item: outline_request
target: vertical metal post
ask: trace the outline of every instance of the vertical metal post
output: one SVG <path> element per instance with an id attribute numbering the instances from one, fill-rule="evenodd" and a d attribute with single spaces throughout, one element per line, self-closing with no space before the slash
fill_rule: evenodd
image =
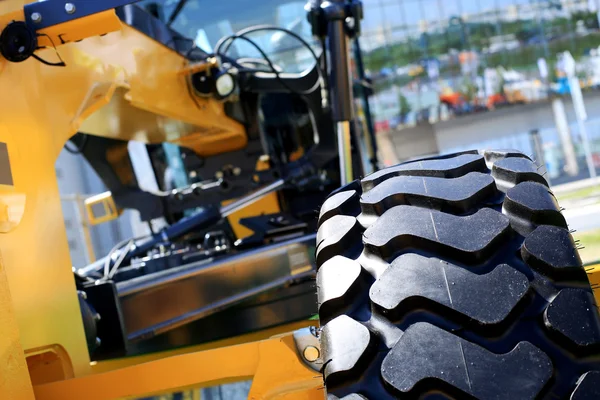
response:
<path id="1" fill-rule="evenodd" d="M 530 131 L 531 146 L 532 146 L 535 156 L 536 163 L 541 167 L 546 167 L 545 159 L 541 137 L 538 130 L 534 129 L 534 130 Z M 545 178 L 549 185 L 551 185 L 550 179 L 548 175 L 545 175 Z"/>
<path id="2" fill-rule="evenodd" d="M 348 46 L 349 41 L 345 31 L 345 16 L 343 3 L 335 6 L 341 8 L 341 15 L 336 15 L 329 21 L 328 32 L 328 48 L 330 64 L 329 81 L 329 86 L 331 94 L 331 104 L 333 113 L 333 117 L 336 122 L 345 121 L 350 121 L 353 115 L 352 90 Z M 335 9 L 331 14 L 338 13 Z"/>
<path id="3" fill-rule="evenodd" d="M 340 165 L 341 183 L 342 186 L 347 184 L 353 180 L 352 159 L 351 148 L 350 121 L 339 121 L 337 125 L 338 149 Z"/>
<path id="4" fill-rule="evenodd" d="M 579 79 L 575 76 L 569 76 L 569 85 L 578 125 L 578 129 L 582 139 L 587 165 L 591 178 L 596 178 L 596 170 L 593 161 L 589 139 L 585 123 L 587 116 L 581 91 L 579 84 Z"/>
<path id="5" fill-rule="evenodd" d="M 340 177 L 342 186 L 353 180 L 351 148 L 350 121 L 354 118 L 353 97 L 350 68 L 349 41 L 346 31 L 346 17 L 345 2 L 340 0 L 322 4 L 328 23 L 327 36 L 329 67 L 329 86 L 333 118 L 337 125 L 337 133 L 340 164 Z"/>
<path id="6" fill-rule="evenodd" d="M 591 178 L 596 178 L 597 175 L 593 161 L 589 140 L 589 137 L 587 133 L 587 129 L 585 125 L 585 121 L 581 118 L 577 116 L 578 129 L 581 136 L 585 154 L 586 158 L 587 165 Z"/>
<path id="7" fill-rule="evenodd" d="M 338 146 L 338 151 L 340 162 L 340 180 L 342 185 L 346 184 L 353 179 L 352 162 L 351 137 L 350 133 L 351 123 L 354 119 L 354 101 L 349 49 L 349 38 L 357 35 L 360 30 L 360 21 L 362 17 L 362 4 L 357 0 L 332 0 L 328 1 L 316 0 L 311 0 L 307 6 L 313 33 L 325 40 L 328 63 L 328 84 L 330 102 L 333 119 L 336 123 Z"/>
<path id="8" fill-rule="evenodd" d="M 560 98 L 556 98 L 552 100 L 552 106 L 556 129 L 558 133 L 564 157 L 565 157 L 565 169 L 568 175 L 575 176 L 579 174 L 579 168 L 575 151 L 569 127 L 563 100 Z"/>
<path id="9" fill-rule="evenodd" d="M 596 177 L 596 172 L 593 160 L 587 132 L 585 122 L 587 119 L 587 115 L 579 81 L 576 75 L 575 65 L 575 61 L 569 51 L 565 51 L 563 54 L 563 59 L 566 73 L 568 77 L 569 87 L 578 124 L 579 130 L 582 140 L 587 163 L 591 179 Z"/>

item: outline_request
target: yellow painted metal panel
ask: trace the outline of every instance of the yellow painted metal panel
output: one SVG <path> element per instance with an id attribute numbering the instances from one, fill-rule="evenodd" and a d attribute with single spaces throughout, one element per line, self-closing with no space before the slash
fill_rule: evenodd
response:
<path id="1" fill-rule="evenodd" d="M 28 370 L 20 341 L 19 331 L 13 310 L 9 287 L 2 258 L 0 256 L 0 325 L 2 332 L 0 335 L 0 364 L 2 369 L 0 373 L 0 398 L 5 399 L 33 399 L 33 392 L 29 378 Z"/>
<path id="2" fill-rule="evenodd" d="M 134 365 L 178 355 L 237 345 L 267 339 L 270 337 L 310 326 L 315 325 L 315 321 L 305 320 L 294 323 L 235 337 L 199 345 L 174 349 L 169 351 L 153 353 L 145 355 L 95 362 L 92 363 L 92 369 L 93 373 L 100 373 L 115 370 Z"/>
<path id="3" fill-rule="evenodd" d="M 585 269 L 592 289 L 595 297 L 596 304 L 600 304 L 600 263 L 595 265 L 587 266 Z"/>
<path id="4" fill-rule="evenodd" d="M 90 375 L 82 378 L 61 381 L 34 387 L 36 400 L 90 400 L 132 398 L 153 394 L 168 393 L 189 388 L 197 388 L 199 384 L 203 383 L 208 386 L 225 381 L 245 380 L 251 378 L 255 373 L 259 359 L 259 346 L 256 342 L 242 345 L 210 350 L 204 352 L 179 355 L 103 373 Z"/>
<path id="5" fill-rule="evenodd" d="M 280 207 L 277 193 L 272 193 L 251 204 L 246 207 L 239 210 L 228 217 L 228 220 L 237 238 L 239 239 L 247 237 L 253 234 L 252 230 L 242 225 L 239 221 L 244 218 L 266 214 L 271 214 L 280 212 Z M 230 200 L 232 201 L 223 202 L 224 206 L 236 200 Z"/>
<path id="6" fill-rule="evenodd" d="M 121 398 L 131 398 L 166 393 L 193 388 L 212 386 L 229 382 L 253 379 L 249 399 L 308 399 L 324 398 L 322 376 L 302 363 L 296 351 L 294 339 L 290 333 L 262 341 L 169 357 L 120 369 L 69 380 L 34 386 L 36 400 L 97 400 Z"/>

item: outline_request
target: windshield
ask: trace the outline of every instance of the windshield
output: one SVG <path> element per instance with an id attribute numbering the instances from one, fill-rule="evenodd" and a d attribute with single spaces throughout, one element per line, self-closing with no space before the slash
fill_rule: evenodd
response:
<path id="1" fill-rule="evenodd" d="M 289 29 L 313 45 L 313 49 L 317 50 L 311 35 L 311 28 L 306 18 L 305 1 L 267 0 L 188 0 L 172 22 L 170 27 L 187 38 L 193 39 L 196 45 L 210 54 L 220 38 L 233 34 L 242 29 L 256 25 L 272 25 Z M 293 37 L 282 32 L 258 32 L 248 34 L 283 72 L 301 72 L 311 67 L 314 63 L 309 51 Z M 172 16 L 181 0 L 143 0 L 137 4 L 149 10 L 165 22 Z M 235 58 L 243 58 L 262 59 L 261 54 L 250 44 L 243 40 L 236 40 L 226 53 Z"/>

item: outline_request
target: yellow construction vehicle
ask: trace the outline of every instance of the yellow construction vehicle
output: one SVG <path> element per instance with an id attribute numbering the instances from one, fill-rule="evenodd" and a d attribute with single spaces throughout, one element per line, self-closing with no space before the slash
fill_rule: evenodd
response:
<path id="1" fill-rule="evenodd" d="M 260 26 L 227 37 L 208 52 L 171 27 L 177 16 L 185 14 L 188 1 L 182 1 L 170 10 L 168 3 L 122 1 L 51 1 L 28 4 L 11 0 L 0 4 L 0 60 L 3 116 L 0 128 L 2 161 L 2 312 L 4 324 L 2 398 L 115 398 L 139 396 L 254 377 L 251 397 L 323 398 L 322 386 L 318 340 L 309 317 L 316 314 L 314 243 L 318 209 L 326 193 L 362 173 L 362 165 L 350 166 L 351 98 L 347 44 L 348 34 L 342 18 L 330 23 L 318 5 L 310 12 L 313 32 L 324 40 L 332 23 L 338 47 L 332 47 L 331 65 L 346 75 L 325 74 L 321 59 L 302 36 L 288 29 Z M 54 171 L 54 161 L 67 141 L 96 171 L 110 192 L 88 199 L 86 206 L 92 224 L 114 219 L 124 209 L 138 209 L 143 222 L 162 217 L 169 223 L 163 230 L 118 244 L 109 255 L 86 267 L 71 270 Z M 141 188 L 127 147 L 130 140 L 146 143 L 153 168 L 166 161 L 151 145 L 168 141 L 183 148 L 186 166 L 196 179 L 187 186 L 171 188 L 157 171 L 158 192 Z M 287 34 L 311 61 L 307 71 L 284 72 L 257 44 L 253 33 L 262 32 Z M 236 55 L 235 45 L 242 41 L 264 56 L 261 62 Z M 339 7 L 340 16 L 356 17 L 355 32 L 359 31 L 359 3 L 352 8 Z M 339 158 L 334 119 L 338 122 L 343 156 Z M 371 154 L 356 158 L 377 161 Z M 181 368 L 189 371 L 188 376 L 173 371 Z M 89 391 L 89 385 L 104 389 Z"/>
<path id="2" fill-rule="evenodd" d="M 190 2 L 142 2 L 141 6 L 126 0 L 50 0 L 28 4 L 18 0 L 0 1 L 0 191 L 0 315 L 2 320 L 0 399 L 97 399 L 134 398 L 252 378 L 249 399 L 278 399 L 493 398 L 597 398 L 600 369 L 600 325 L 589 282 L 599 284 L 595 268 L 584 270 L 560 209 L 533 161 L 517 151 L 475 151 L 417 160 L 369 174 L 373 154 L 360 154 L 360 125 L 354 122 L 348 43 L 359 33 L 362 7 L 359 1 L 310 2 L 307 11 L 312 34 L 326 44 L 324 54 L 316 54 L 301 36 L 289 29 L 262 27 L 244 29 L 218 42 L 210 53 L 171 26 Z M 116 217 L 121 209 L 136 208 L 144 221 L 165 217 L 168 226 L 145 237 L 127 239 L 97 263 L 72 270 L 54 170 L 55 159 L 68 141 L 95 169 L 111 193 L 89 199 L 89 219 L 98 223 Z M 195 183 L 175 188 L 156 171 L 159 191 L 141 189 L 127 147 L 127 141 L 147 142 L 152 166 L 164 164 L 164 155 L 150 150 L 153 143 L 171 142 L 184 148 L 186 168 L 194 172 Z M 267 54 L 251 33 L 274 29 L 299 41 L 313 62 L 307 72 L 288 73 Z M 243 41 L 264 57 L 258 61 L 230 52 L 233 41 Z M 306 317 L 319 311 L 321 329 Z M 300 62 L 287 54 L 280 64 Z"/>

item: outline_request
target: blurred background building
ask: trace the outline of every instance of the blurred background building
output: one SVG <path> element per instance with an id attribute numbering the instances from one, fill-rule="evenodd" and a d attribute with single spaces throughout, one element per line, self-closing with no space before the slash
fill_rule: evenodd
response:
<path id="1" fill-rule="evenodd" d="M 372 104 L 378 132 L 390 132 L 399 154 L 395 162 L 416 153 L 452 152 L 469 148 L 498 147 L 517 148 L 544 160 L 550 180 L 561 183 L 589 177 L 582 141 L 569 96 L 570 89 L 560 54 L 569 50 L 576 62 L 576 75 L 583 91 L 589 117 L 585 127 L 590 138 L 592 155 L 595 167 L 600 167 L 600 120 L 596 117 L 600 104 L 594 91 L 600 88 L 600 36 L 597 0 L 365 0 L 365 22 L 361 41 L 366 66 L 373 80 L 375 92 Z M 564 114 L 558 116 L 550 101 L 555 98 L 564 98 Z M 565 144 L 556 126 L 564 123 L 571 140 Z M 540 138 L 542 154 L 536 154 L 535 142 Z M 565 156 L 565 148 L 573 150 L 569 161 Z M 494 111 L 488 115 L 477 115 Z"/>

